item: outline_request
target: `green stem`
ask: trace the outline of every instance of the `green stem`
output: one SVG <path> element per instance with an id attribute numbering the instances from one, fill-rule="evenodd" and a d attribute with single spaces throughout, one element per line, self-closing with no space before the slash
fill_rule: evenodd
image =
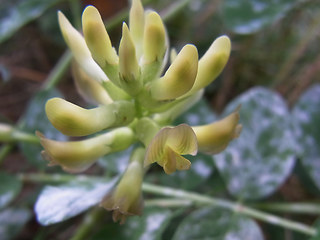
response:
<path id="1" fill-rule="evenodd" d="M 184 205 L 188 205 L 189 201 L 196 205 L 207 205 L 219 207 L 230 210 L 235 213 L 240 214 L 247 216 L 275 225 L 279 226 L 312 236 L 315 236 L 317 233 L 316 229 L 308 226 L 304 224 L 299 223 L 289 220 L 267 213 L 248 207 L 238 203 L 223 199 L 215 198 L 196 193 L 184 191 L 183 190 L 166 187 L 159 186 L 147 183 L 143 183 L 142 190 L 147 193 L 176 198 L 169 201 L 168 199 L 164 200 L 152 200 L 147 203 L 154 206 L 157 202 L 160 206 L 169 205 L 172 207 Z M 19 174 L 18 176 L 20 180 L 24 181 L 39 182 L 63 183 L 67 182 L 71 180 L 82 179 L 87 176 L 76 176 L 64 174 L 56 174 L 52 175 L 40 174 Z"/>
<path id="2" fill-rule="evenodd" d="M 39 144 L 39 139 L 33 134 L 21 131 L 10 125 L 0 123 L 0 142 L 10 143 L 19 142 L 24 142 L 28 143 Z"/>
<path id="3" fill-rule="evenodd" d="M 230 210 L 230 211 L 247 216 L 275 225 L 280 226 L 302 233 L 312 236 L 316 236 L 317 230 L 304 224 L 299 223 L 289 220 L 280 217 L 247 207 L 241 204 L 235 203 L 227 200 L 214 198 L 195 193 L 185 191 L 177 189 L 170 188 L 157 186 L 152 184 L 144 183 L 142 189 L 146 192 L 166 196 L 179 198 L 185 200 L 190 200 L 194 202 L 192 203 L 199 204 L 210 205 L 219 207 Z"/>
<path id="4" fill-rule="evenodd" d="M 320 204 L 314 203 L 257 203 L 259 204 L 254 204 L 252 205 L 253 207 L 265 210 L 279 212 L 291 213 L 300 214 L 304 214 L 319 215 L 320 213 Z"/>
<path id="5" fill-rule="evenodd" d="M 162 198 L 160 199 L 145 200 L 145 206 L 150 207 L 156 206 L 157 207 L 165 207 L 163 208 L 176 207 L 178 208 L 183 207 L 187 207 L 192 205 L 193 203 L 192 201 L 185 199 L 187 200 L 179 199 L 171 199 L 173 198 L 165 199 Z"/>

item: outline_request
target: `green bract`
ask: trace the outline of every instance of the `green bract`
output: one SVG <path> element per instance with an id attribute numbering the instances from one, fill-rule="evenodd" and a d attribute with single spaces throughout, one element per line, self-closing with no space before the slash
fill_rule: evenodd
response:
<path id="1" fill-rule="evenodd" d="M 90 5 L 84 11 L 82 17 L 83 35 L 72 26 L 62 12 L 58 12 L 59 24 L 64 38 L 74 57 L 73 72 L 77 89 L 88 100 L 98 105 L 95 109 L 85 109 L 60 98 L 51 98 L 46 105 L 46 113 L 53 126 L 68 136 L 86 136 L 92 134 L 99 134 L 84 140 L 61 142 L 47 139 L 39 133 L 41 143 L 44 148 L 43 155 L 50 161 L 50 165 L 60 165 L 65 171 L 78 172 L 88 169 L 99 157 L 112 152 L 124 150 L 134 143 L 139 143 L 140 147 L 133 151 L 132 159 L 118 185 L 101 203 L 107 210 L 114 210 L 114 220 L 124 221 L 126 215 L 140 214 L 142 206 L 141 188 L 144 172 L 143 168 L 156 161 L 169 174 L 177 170 L 188 170 L 192 163 L 182 155 L 196 155 L 198 150 L 207 153 L 216 153 L 225 149 L 230 141 L 239 135 L 241 127 L 238 123 L 239 117 L 238 110 L 222 121 L 202 126 L 191 127 L 185 123 L 175 127 L 171 126 L 172 122 L 200 99 L 203 93 L 203 88 L 210 84 L 222 71 L 230 55 L 231 44 L 227 35 L 216 39 L 199 61 L 197 48 L 190 44 L 185 45 L 178 54 L 171 50 L 171 65 L 165 70 L 169 53 L 169 43 L 167 33 L 161 17 L 155 12 L 150 10 L 145 12 L 139 0 L 133 0 L 129 18 L 129 27 L 124 22 L 118 53 L 113 47 L 98 10 Z"/>

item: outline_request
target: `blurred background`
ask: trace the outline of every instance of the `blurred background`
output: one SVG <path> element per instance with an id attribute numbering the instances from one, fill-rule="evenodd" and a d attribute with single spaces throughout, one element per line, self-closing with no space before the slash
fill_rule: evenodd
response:
<path id="1" fill-rule="evenodd" d="M 203 55 L 215 38 L 222 35 L 228 35 L 232 42 L 232 50 L 230 59 L 222 74 L 205 91 L 205 101 L 210 109 L 217 114 L 223 113 L 228 104 L 242 94 L 256 86 L 263 86 L 280 95 L 290 110 L 311 86 L 320 82 L 320 2 L 316 0 L 195 0 L 184 1 L 155 0 L 145 0 L 144 4 L 145 8 L 152 8 L 159 12 L 162 16 L 166 16 L 165 21 L 170 39 L 170 45 L 179 51 L 187 42 L 198 46 L 199 56 Z M 31 101 L 51 77 L 52 70 L 57 66 L 66 50 L 66 45 L 63 40 L 58 26 L 57 11 L 61 10 L 75 26 L 80 26 L 81 13 L 84 7 L 90 4 L 97 7 L 109 28 L 109 34 L 114 46 L 118 48 L 121 35 L 121 23 L 126 17 L 130 3 L 125 0 L 0 0 L 0 122 L 15 125 L 22 124 L 22 119 L 27 115 L 32 118 L 36 111 L 26 113 Z M 1 224 L 12 216 L 12 226 L 0 228 L 0 234 L 8 239 L 70 239 L 83 219 L 82 215 L 62 223 L 45 227 L 39 225 L 32 210 L 35 201 L 41 189 L 40 184 L 26 183 L 9 206 L 23 206 L 31 211 L 23 212 L 14 220 L 14 214 L 5 215 L 0 212 L 0 220 Z M 319 191 L 313 181 L 319 180 L 305 178 L 299 170 L 301 166 L 297 163 L 273 193 L 267 196 L 269 200 L 281 200 L 291 202 L 313 202 L 319 200 Z M 2 144 L 0 167 L 1 171 L 10 174 L 52 171 L 31 162 L 21 148 L 13 145 L 5 153 L 6 145 Z M 87 106 L 86 102 L 77 94 L 68 65 L 63 71 L 56 86 L 66 99 L 81 106 Z M 308 239 L 279 228 L 260 223 L 264 239 Z M 227 181 L 218 174 L 210 178 L 217 187 L 215 193 L 228 196 L 225 185 Z M 176 219 L 176 225 L 171 225 L 157 239 L 170 239 L 182 218 L 180 214 Z M 283 213 L 284 216 L 312 225 L 317 217 L 303 215 L 298 217 Z M 126 239 L 120 237 L 108 238 L 107 230 L 97 226 L 101 234 L 92 239 Z M 150 176 L 150 181 L 170 184 L 170 179 L 165 182 L 157 180 L 158 174 Z M 111 228 L 121 231 L 119 226 L 108 225 L 109 233 Z M 87 174 L 100 174 L 99 170 L 95 169 Z M 185 188 L 180 184 L 171 184 L 176 187 Z M 320 104 L 314 107 L 320 109 Z M 7 179 L 3 175 L 1 180 Z M 319 155 L 316 161 L 320 161 Z"/>

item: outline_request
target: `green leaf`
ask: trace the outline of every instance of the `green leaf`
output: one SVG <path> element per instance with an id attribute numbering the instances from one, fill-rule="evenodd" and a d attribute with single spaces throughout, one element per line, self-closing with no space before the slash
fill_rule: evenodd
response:
<path id="1" fill-rule="evenodd" d="M 31 212 L 27 209 L 20 208 L 18 209 L 9 208 L 4 210 L 0 211 L 0 223 L 1 221 L 0 228 L 0 239 L 3 240 L 7 240 L 12 239 L 15 235 L 19 233 L 19 232 L 25 224 L 30 218 L 31 216 Z"/>
<path id="2" fill-rule="evenodd" d="M 58 186 L 46 186 L 40 194 L 35 205 L 35 212 L 39 223 L 45 226 L 63 221 L 79 214 L 91 207 L 99 203 L 106 194 L 110 191 L 117 181 L 117 178 L 114 178 L 110 180 L 87 179 L 74 181 Z"/>
<path id="3" fill-rule="evenodd" d="M 249 218 L 238 215 L 235 215 L 230 212 L 229 211 L 217 208 L 202 208 L 198 210 L 193 212 L 188 216 L 184 219 L 176 231 L 174 235 L 173 240 L 219 240 L 263 240 L 264 238 L 262 233 L 258 226 L 254 221 Z"/>
<path id="4" fill-rule="evenodd" d="M 169 210 L 161 208 L 146 208 L 143 213 L 141 217 L 137 216 L 129 217 L 123 227 L 114 223 L 106 225 L 102 230 L 91 239 L 100 240 L 108 239 L 127 240 L 127 239 L 134 240 L 150 240 L 148 239 L 157 240 L 162 240 L 162 234 L 171 220 L 172 212 Z"/>
<path id="5" fill-rule="evenodd" d="M 304 169 L 315 185 L 320 191 L 320 130 L 319 126 L 320 120 L 320 85 L 318 84 L 312 87 L 305 92 L 300 98 L 294 107 L 293 112 L 292 110 L 293 119 L 295 119 L 297 126 L 295 129 L 295 134 L 297 139 L 299 143 L 300 151 L 301 163 Z"/>
<path id="6" fill-rule="evenodd" d="M 47 100 L 53 97 L 62 97 L 62 94 L 58 90 L 54 89 L 41 91 L 36 94 L 31 101 L 28 106 L 24 115 L 22 125 L 23 130 L 30 133 L 34 134 L 37 130 L 43 133 L 47 138 L 56 140 L 63 141 L 67 140 L 67 137 L 54 128 L 47 118 L 45 111 L 45 105 Z M 46 168 L 47 163 L 42 157 L 40 152 L 44 149 L 39 145 L 27 143 L 21 143 L 20 145 L 22 152 L 26 157 L 30 163 L 42 169 Z"/>
<path id="7" fill-rule="evenodd" d="M 240 120 L 243 128 L 239 138 L 232 141 L 225 151 L 215 156 L 214 155 L 215 163 L 230 193 L 235 196 L 248 199 L 257 199 L 269 196 L 284 182 L 291 172 L 295 163 L 295 157 L 297 150 L 297 144 L 293 135 L 291 118 L 284 100 L 276 93 L 261 87 L 257 87 L 246 92 L 234 100 L 226 109 L 226 114 L 232 111 L 241 103 Z"/>
<path id="8" fill-rule="evenodd" d="M 13 35 L 22 27 L 31 21 L 39 17 L 48 9 L 55 4 L 61 0 L 44 1 L 42 0 L 19 0 L 17 1 L 6 1 L 1 3 L 0 13 L 0 43 L 8 39 Z"/>
<path id="9" fill-rule="evenodd" d="M 236 0 L 223 0 L 222 12 L 225 23 L 228 28 L 236 33 L 243 34 L 250 34 L 258 31 L 269 25 L 270 25 L 277 21 L 286 15 L 296 4 L 302 1 L 300 0 Z"/>
<path id="10" fill-rule="evenodd" d="M 1 181 L 0 188 L 0 209 L 4 208 L 5 207 L 20 193 L 22 186 L 21 182 L 15 177 L 8 174 L 4 172 L 0 172 L 0 183 Z"/>

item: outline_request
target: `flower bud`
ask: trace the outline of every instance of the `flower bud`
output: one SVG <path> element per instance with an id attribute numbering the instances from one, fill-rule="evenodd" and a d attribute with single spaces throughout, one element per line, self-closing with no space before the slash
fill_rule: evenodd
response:
<path id="1" fill-rule="evenodd" d="M 219 153 L 225 149 L 228 145 L 230 141 L 231 141 L 239 136 L 243 125 L 238 124 L 240 118 L 239 114 L 240 106 L 235 111 L 226 117 L 220 120 L 207 125 L 197 126 L 192 127 L 197 137 L 199 149 L 202 152 L 211 154 L 215 154 Z"/>
<path id="2" fill-rule="evenodd" d="M 147 166 L 152 163 L 156 162 L 163 167 L 165 172 L 168 174 L 175 172 L 175 170 L 186 170 L 190 168 L 191 162 L 187 159 L 182 156 L 188 154 L 192 155 L 196 155 L 197 151 L 197 140 L 196 136 L 191 127 L 185 124 L 182 124 L 172 128 L 166 127 L 160 130 L 152 140 L 147 149 L 144 161 L 144 166 Z"/>
<path id="3" fill-rule="evenodd" d="M 144 28 L 144 21 L 145 19 L 144 14 L 144 10 L 140 0 L 132 0 L 132 5 L 130 10 L 129 19 L 129 24 L 131 35 L 136 47 L 136 51 L 137 59 L 141 59 L 140 58 L 142 54 L 142 47 Z"/>
<path id="4" fill-rule="evenodd" d="M 101 206 L 110 211 L 113 211 L 113 218 L 114 222 L 120 221 L 122 225 L 125 221 L 127 216 L 136 215 L 141 215 L 143 207 L 143 200 L 142 191 L 141 191 L 144 172 L 142 164 L 143 159 L 145 151 L 143 148 L 137 148 L 133 153 L 131 157 L 131 161 L 128 166 L 125 172 L 116 188 L 105 196 L 101 203 Z"/>
<path id="5" fill-rule="evenodd" d="M 119 51 L 119 69 L 120 79 L 119 79 L 121 87 L 131 95 L 136 95 L 140 90 L 142 86 L 142 82 L 140 80 L 140 68 L 136 56 L 135 46 L 128 28 L 126 24 L 123 22 L 122 34 L 122 38 L 120 42 Z"/>
<path id="6" fill-rule="evenodd" d="M 96 81 L 88 76 L 79 66 L 77 63 L 73 62 L 72 67 L 72 73 L 75 84 L 78 91 L 83 98 L 89 102 L 95 104 L 101 104 L 106 105 L 112 103 L 113 101 L 106 90 L 104 88 L 101 84 Z"/>
<path id="7" fill-rule="evenodd" d="M 135 116 L 135 109 L 133 103 L 125 101 L 119 101 L 106 105 L 102 105 L 92 109 L 85 109 L 60 98 L 52 98 L 47 101 L 45 108 L 47 116 L 53 126 L 64 134 L 71 136 L 83 136 L 95 133 L 99 131 L 107 128 L 126 125 L 132 121 Z"/>
<path id="8" fill-rule="evenodd" d="M 114 65 L 118 64 L 118 57 L 114 49 L 111 44 L 110 38 L 102 20 L 99 11 L 93 6 L 89 6 L 83 11 L 82 18 L 82 27 L 85 40 L 91 52 L 93 58 L 103 69 L 107 63 L 109 65 Z"/>
<path id="9" fill-rule="evenodd" d="M 149 64 L 155 61 L 160 61 L 161 63 L 164 56 L 167 48 L 166 39 L 166 31 L 163 23 L 161 18 L 156 12 L 152 11 L 147 14 L 145 22 L 144 36 L 143 45 L 143 54 L 144 64 Z"/>
<path id="10" fill-rule="evenodd" d="M 76 173 L 84 171 L 90 167 L 98 158 L 106 154 L 125 149 L 131 145 L 134 139 L 134 133 L 130 128 L 124 127 L 123 128 L 119 128 L 101 135 L 84 140 L 79 141 L 75 141 L 63 142 L 52 140 L 45 138 L 42 134 L 38 132 L 36 133 L 40 139 L 40 144 L 46 149 L 41 153 L 45 159 L 49 161 L 49 166 L 59 165 L 66 171 L 72 173 Z"/>
<path id="11" fill-rule="evenodd" d="M 198 66 L 198 53 L 196 47 L 193 45 L 189 44 L 184 46 L 175 59 L 163 77 L 152 82 L 151 85 L 151 94 L 155 99 L 160 100 L 168 100 L 177 98 L 181 96 L 187 92 L 191 89 L 194 83 L 197 74 Z"/>
<path id="12" fill-rule="evenodd" d="M 158 77 L 163 68 L 165 67 L 167 59 L 167 53 L 166 55 L 168 45 L 168 41 L 165 28 L 160 16 L 156 12 L 152 11 L 146 15 L 144 32 L 143 43 L 142 73 L 143 82 L 149 82 L 153 80 Z"/>
<path id="13" fill-rule="evenodd" d="M 59 11 L 58 16 L 59 24 L 65 41 L 71 50 L 74 57 L 77 62 L 89 76 L 96 80 L 100 82 L 107 80 L 107 76 L 93 59 L 84 39 L 80 33 L 73 27 L 63 13 Z"/>
<path id="14" fill-rule="evenodd" d="M 215 40 L 207 51 L 202 57 L 199 61 L 198 72 L 195 82 L 190 92 L 188 92 L 188 95 L 193 93 L 205 87 L 211 83 L 222 71 L 228 61 L 231 49 L 231 44 L 230 39 L 226 36 L 221 36 Z"/>

